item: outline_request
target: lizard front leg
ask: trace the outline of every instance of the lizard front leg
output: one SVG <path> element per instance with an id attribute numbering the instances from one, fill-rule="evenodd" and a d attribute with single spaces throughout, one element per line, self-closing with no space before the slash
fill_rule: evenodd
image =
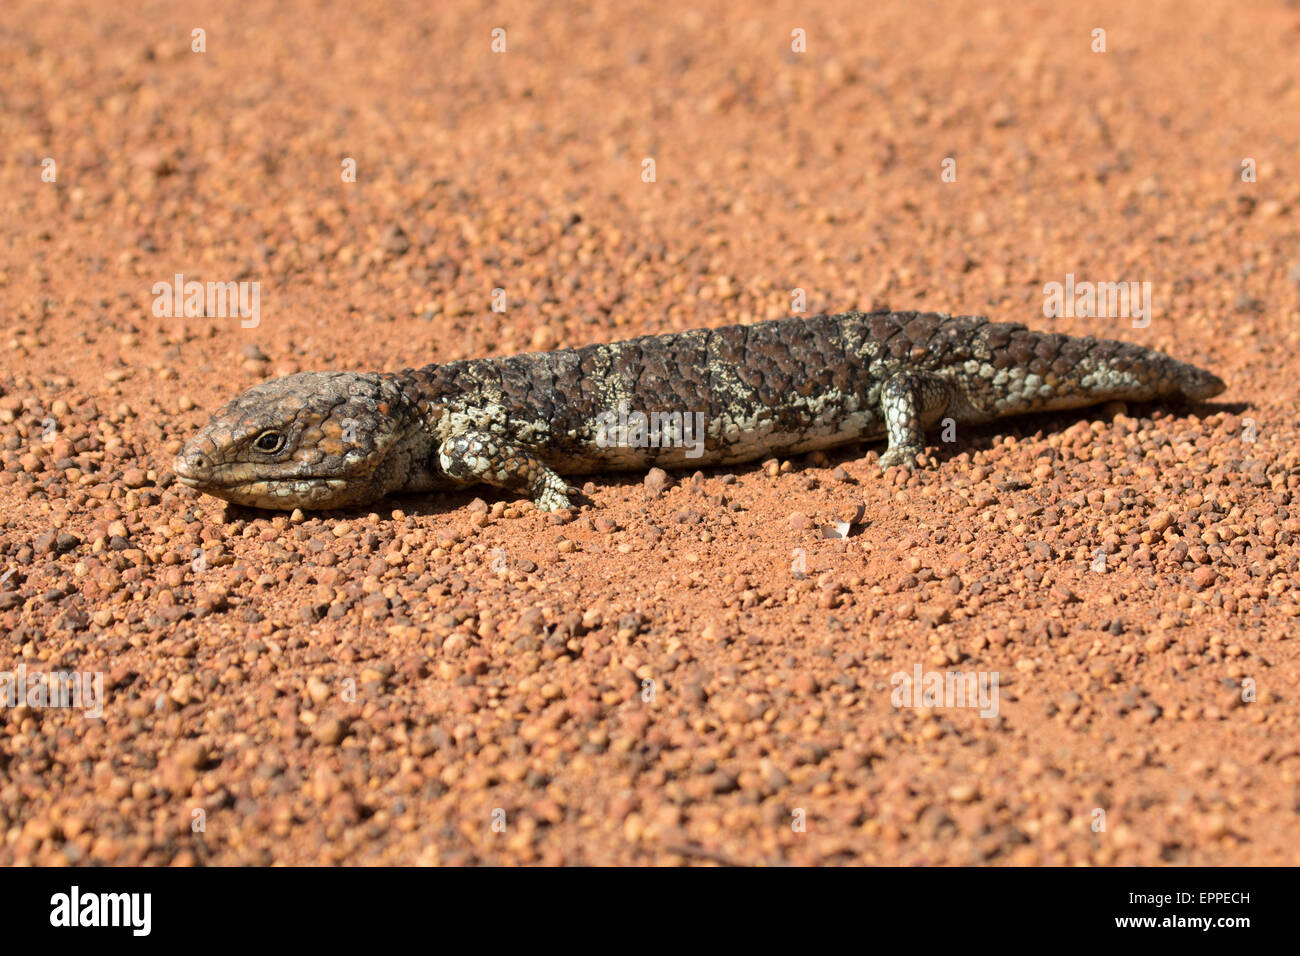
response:
<path id="1" fill-rule="evenodd" d="M 915 457 L 924 451 L 924 430 L 937 422 L 950 403 L 953 392 L 952 384 L 945 378 L 932 373 L 911 371 L 895 373 L 881 388 L 880 401 L 888 436 L 888 448 L 880 457 L 881 470 L 894 466 L 915 467 Z"/>
<path id="2" fill-rule="evenodd" d="M 570 508 L 570 502 L 567 495 L 573 491 L 564 479 L 531 452 L 510 443 L 491 432 L 474 430 L 461 433 L 442 443 L 438 453 L 439 463 L 443 472 L 454 480 L 467 484 L 483 483 L 528 496 L 540 511 L 552 511 Z"/>

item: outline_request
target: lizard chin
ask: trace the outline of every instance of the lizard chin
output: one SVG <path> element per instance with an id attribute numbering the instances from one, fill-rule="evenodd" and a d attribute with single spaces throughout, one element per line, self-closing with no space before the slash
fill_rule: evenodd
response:
<path id="1" fill-rule="evenodd" d="M 345 508 L 365 503 L 369 498 L 345 478 L 313 478 L 267 479 L 224 485 L 206 484 L 199 480 L 177 475 L 178 482 L 212 496 L 243 506 L 267 510 L 288 511 L 296 509 L 321 510 Z"/>

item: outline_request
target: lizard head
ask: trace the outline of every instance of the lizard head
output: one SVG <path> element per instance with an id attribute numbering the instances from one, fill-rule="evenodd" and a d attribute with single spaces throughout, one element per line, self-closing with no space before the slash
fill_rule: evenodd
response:
<path id="1" fill-rule="evenodd" d="M 397 453 L 419 424 L 414 407 L 395 383 L 383 375 L 344 372 L 306 372 L 271 380 L 248 389 L 221 408 L 183 448 L 173 465 L 178 482 L 240 505 L 276 510 L 345 508 L 366 504 L 401 486 L 410 464 L 409 456 Z"/>

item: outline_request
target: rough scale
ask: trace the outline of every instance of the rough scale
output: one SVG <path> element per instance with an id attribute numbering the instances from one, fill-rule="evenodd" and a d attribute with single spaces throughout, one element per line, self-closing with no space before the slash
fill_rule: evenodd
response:
<path id="1" fill-rule="evenodd" d="M 543 511 L 568 507 L 571 489 L 561 475 L 734 464 L 887 437 L 881 467 L 915 467 L 928 429 L 948 418 L 963 426 L 1029 412 L 1083 407 L 1112 400 L 1205 400 L 1226 387 L 1216 375 L 1147 348 L 1123 342 L 1034 332 L 1022 325 L 993 323 L 983 318 L 907 312 L 851 312 L 636 338 L 606 345 L 450 363 L 394 373 L 308 372 L 275 379 L 251 388 L 220 409 L 177 457 L 174 468 L 180 482 L 236 503 L 268 509 L 326 509 L 362 506 L 392 493 L 416 493 L 484 483 L 529 496 Z"/>

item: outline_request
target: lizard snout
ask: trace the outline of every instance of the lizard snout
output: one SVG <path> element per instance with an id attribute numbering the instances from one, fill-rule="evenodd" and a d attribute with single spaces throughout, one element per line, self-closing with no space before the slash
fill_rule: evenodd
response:
<path id="1" fill-rule="evenodd" d="M 185 484 L 193 486 L 205 481 L 210 475 L 212 467 L 212 461 L 207 455 L 195 450 L 183 449 L 173 462 L 173 470 L 178 480 Z"/>

